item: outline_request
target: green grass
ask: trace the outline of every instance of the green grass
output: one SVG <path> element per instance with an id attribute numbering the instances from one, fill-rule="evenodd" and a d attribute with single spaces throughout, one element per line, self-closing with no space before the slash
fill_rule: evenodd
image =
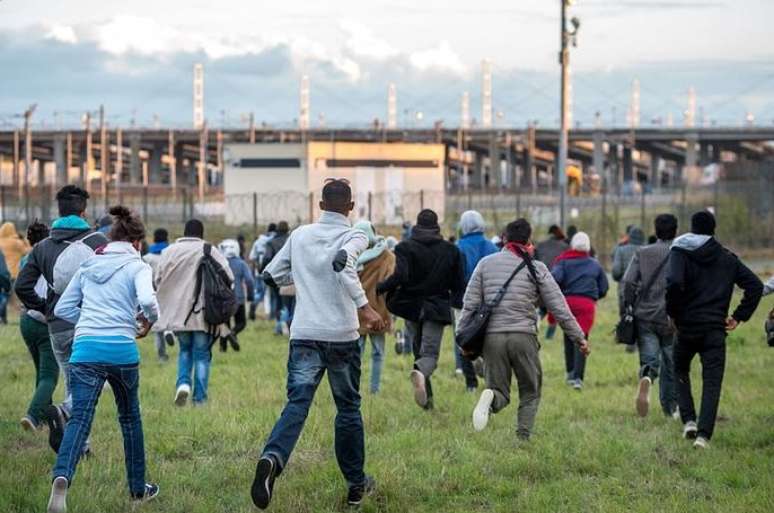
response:
<path id="1" fill-rule="evenodd" d="M 408 379 L 411 362 L 394 354 L 390 338 L 381 396 L 363 395 L 368 471 L 377 478 L 378 490 L 361 508 L 366 512 L 482 511 L 575 512 L 774 512 L 774 352 L 763 341 L 762 320 L 772 301 L 764 301 L 755 318 L 729 338 L 728 361 L 718 426 L 709 451 L 696 453 L 680 436 L 680 423 L 661 417 L 655 396 L 651 417 L 642 420 L 634 414 L 637 358 L 611 342 L 614 297 L 600 302 L 601 315 L 592 335 L 593 352 L 587 368 L 587 387 L 579 394 L 564 385 L 561 339 L 543 343 L 544 392 L 533 441 L 518 443 L 514 432 L 516 403 L 494 417 L 484 433 L 473 433 L 469 415 L 478 396 L 465 394 L 462 381 L 454 378 L 448 334 L 435 382 L 436 410 L 427 414 L 414 405 Z M 175 363 L 157 363 L 150 338 L 142 341 L 141 399 L 148 466 L 147 478 L 161 485 L 160 499 L 141 508 L 144 512 L 194 513 L 254 511 L 248 494 L 257 456 L 284 402 L 287 343 L 271 334 L 267 323 L 251 324 L 243 337 L 242 353 L 214 354 L 209 404 L 200 409 L 174 407 Z M 30 397 L 34 369 L 14 323 L 0 330 L 0 513 L 44 511 L 54 457 L 47 445 L 46 431 L 25 434 L 17 425 Z M 345 511 L 345 487 L 333 455 L 333 406 L 327 383 L 321 385 L 299 444 L 282 478 L 277 482 L 271 512 Z M 80 465 L 68 498 L 71 512 L 130 512 L 124 471 L 122 443 L 111 392 L 103 393 L 92 432 L 94 456 Z M 369 378 L 369 365 L 366 357 L 363 383 Z"/>

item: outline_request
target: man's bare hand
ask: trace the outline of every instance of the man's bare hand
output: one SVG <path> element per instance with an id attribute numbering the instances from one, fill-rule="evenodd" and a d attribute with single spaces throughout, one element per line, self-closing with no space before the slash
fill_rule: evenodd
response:
<path id="1" fill-rule="evenodd" d="M 732 317 L 727 317 L 725 325 L 726 323 L 725 328 L 727 332 L 730 332 L 734 330 L 738 327 L 739 323 L 737 320 Z"/>
<path id="2" fill-rule="evenodd" d="M 142 313 L 139 313 L 136 317 L 138 324 L 137 338 L 143 338 L 149 334 L 152 325 Z"/>
<path id="3" fill-rule="evenodd" d="M 359 310 L 359 315 L 362 325 L 367 329 L 374 331 L 382 331 L 385 327 L 385 320 L 372 308 L 370 304 L 367 304 Z"/>
<path id="4" fill-rule="evenodd" d="M 579 349 L 582 354 L 587 358 L 590 354 L 591 351 L 588 340 L 583 340 L 579 345 Z"/>

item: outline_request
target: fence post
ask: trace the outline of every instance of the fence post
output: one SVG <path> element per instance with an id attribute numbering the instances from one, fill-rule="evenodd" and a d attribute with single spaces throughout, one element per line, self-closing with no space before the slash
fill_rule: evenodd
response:
<path id="1" fill-rule="evenodd" d="M 420 191 L 420 211 L 423 210 L 424 210 L 424 191 L 422 188 Z"/>
<path id="2" fill-rule="evenodd" d="M 7 218 L 6 217 L 6 189 L 5 185 L 0 185 L 0 201 L 1 205 L 0 206 L 2 217 L 3 222 L 5 222 Z"/>
<path id="3" fill-rule="evenodd" d="M 257 228 L 258 223 L 257 208 L 258 197 L 257 192 L 254 192 L 252 196 L 253 202 L 253 211 L 252 209 L 253 215 L 253 239 L 257 238 L 258 234 L 258 226 Z"/>
<path id="4" fill-rule="evenodd" d="M 310 224 L 314 222 L 314 193 L 310 191 L 309 196 L 308 202 L 309 212 L 309 222 Z"/>
<path id="5" fill-rule="evenodd" d="M 194 200 L 194 193 L 193 189 L 189 189 L 188 192 L 189 192 L 188 207 L 189 211 L 188 214 L 188 218 L 190 219 L 194 218 L 195 203 Z"/>
<path id="6" fill-rule="evenodd" d="M 368 209 L 368 220 L 372 222 L 372 193 L 370 190 L 368 193 L 367 205 Z"/>
<path id="7" fill-rule="evenodd" d="M 183 187 L 182 190 L 181 200 L 182 210 L 181 223 L 185 223 L 187 219 L 187 200 L 188 198 L 187 187 Z"/>

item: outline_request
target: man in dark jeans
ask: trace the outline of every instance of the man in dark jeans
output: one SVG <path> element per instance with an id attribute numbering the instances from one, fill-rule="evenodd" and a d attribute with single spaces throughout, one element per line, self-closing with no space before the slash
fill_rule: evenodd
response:
<path id="1" fill-rule="evenodd" d="M 711 213 L 703 211 L 692 215 L 691 232 L 677 238 L 672 245 L 668 263 L 666 301 L 667 312 L 674 323 L 678 333 L 674 356 L 674 362 L 680 413 L 684 426 L 683 434 L 686 439 L 694 439 L 694 448 L 707 448 L 712 435 L 717 414 L 726 357 L 726 333 L 735 329 L 739 323 L 749 320 L 759 303 L 763 290 L 762 282 L 733 254 L 714 239 L 716 221 Z M 702 368 L 702 392 L 701 407 L 697 426 L 690 381 L 690 364 L 696 353 L 700 357 Z M 735 284 L 744 290 L 742 301 L 731 316 L 727 316 Z"/>
<path id="2" fill-rule="evenodd" d="M 323 189 L 320 205 L 322 212 L 318 222 L 297 228 L 272 260 L 263 276 L 267 284 L 277 287 L 295 284 L 298 294 L 294 321 L 290 328 L 287 393 L 288 401 L 272 431 L 259 459 L 251 492 L 253 503 L 261 509 L 267 508 L 272 498 L 274 480 L 284 469 L 301 433 L 317 388 L 326 371 L 337 410 L 335 425 L 335 450 L 340 469 L 349 487 L 347 503 L 358 506 L 367 492 L 374 487 L 373 480 L 364 473 L 365 448 L 364 431 L 360 409 L 360 392 L 361 356 L 359 342 L 359 316 L 364 326 L 382 330 L 383 320 L 368 303 L 356 270 L 357 257 L 368 247 L 368 239 L 364 232 L 352 229 L 347 217 L 354 206 L 349 185 L 345 180 L 330 180 Z"/>
<path id="3" fill-rule="evenodd" d="M 405 319 L 407 331 L 413 343 L 415 362 L 410 376 L 414 391 L 415 403 L 427 410 L 433 409 L 433 394 L 430 378 L 437 366 L 444 328 L 452 323 L 452 307 L 461 309 L 465 285 L 463 256 L 456 246 L 444 240 L 440 233 L 437 213 L 426 208 L 418 214 L 417 221 L 409 238 L 396 245 L 396 267 L 393 275 L 377 287 L 377 294 L 390 293 L 387 304 L 391 313 Z"/>
<path id="4" fill-rule="evenodd" d="M 654 243 L 643 247 L 635 253 L 621 281 L 626 307 L 633 306 L 636 323 L 640 365 L 638 391 L 636 401 L 636 410 L 640 416 L 645 417 L 649 411 L 651 385 L 659 378 L 660 401 L 663 413 L 668 416 L 677 418 L 677 395 L 674 382 L 673 357 L 675 334 L 667 316 L 665 303 L 666 275 L 666 264 L 672 242 L 677 232 L 677 219 L 672 214 L 660 214 L 654 221 L 655 232 L 658 240 Z"/>

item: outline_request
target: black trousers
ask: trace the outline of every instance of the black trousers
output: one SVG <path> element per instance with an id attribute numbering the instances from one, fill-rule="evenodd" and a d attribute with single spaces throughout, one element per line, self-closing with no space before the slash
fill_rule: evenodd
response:
<path id="1" fill-rule="evenodd" d="M 240 304 L 236 312 L 233 317 L 233 326 L 231 330 L 233 335 L 237 335 L 245 329 L 246 325 L 246 308 L 245 304 Z"/>
<path id="2" fill-rule="evenodd" d="M 698 435 L 709 440 L 712 436 L 716 420 L 726 359 L 726 333 L 722 330 L 714 330 L 701 334 L 678 334 L 677 341 L 674 350 L 674 358 L 675 374 L 678 397 L 678 403 L 683 423 L 697 419 L 691 388 L 690 375 L 690 366 L 695 354 L 699 355 L 702 368 L 702 390 L 701 403 L 698 421 Z"/>

